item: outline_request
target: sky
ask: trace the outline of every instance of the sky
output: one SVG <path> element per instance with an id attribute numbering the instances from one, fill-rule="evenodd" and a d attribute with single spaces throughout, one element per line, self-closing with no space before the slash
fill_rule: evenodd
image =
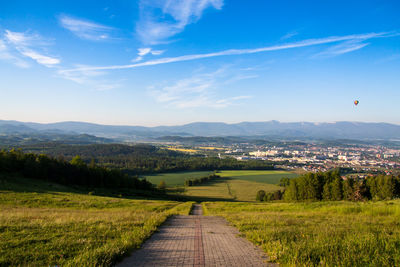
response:
<path id="1" fill-rule="evenodd" d="M 0 2 L 0 120 L 11 120 L 41 122 L 80 121 L 116 125 L 178 125 L 199 121 L 235 123 L 245 121 L 270 121 L 295 122 L 299 121 L 320 122 L 351 121 L 400 123 L 400 1 L 396 0 L 324 0 L 247 0 L 132 0 L 40 1 L 6 0 Z M 354 100 L 360 100 L 356 107 Z"/>

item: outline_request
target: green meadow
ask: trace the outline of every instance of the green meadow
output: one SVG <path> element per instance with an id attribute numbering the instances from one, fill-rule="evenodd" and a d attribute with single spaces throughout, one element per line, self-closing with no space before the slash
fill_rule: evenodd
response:
<path id="1" fill-rule="evenodd" d="M 146 175 L 141 177 L 144 178 L 154 184 L 157 185 L 163 180 L 165 181 L 167 186 L 169 187 L 182 186 L 184 185 L 184 181 L 186 180 L 204 177 L 209 175 L 213 173 L 214 172 L 208 171 L 190 171 L 186 172 L 180 172 L 166 173 L 162 173 L 151 175 Z"/>
<path id="2" fill-rule="evenodd" d="M 124 255 L 139 247 L 142 242 L 151 235 L 166 218 L 173 214 L 188 214 L 192 205 L 191 201 L 184 203 L 169 201 L 130 199 L 96 196 L 91 194 L 84 194 L 75 189 L 36 180 L 1 176 L 0 183 L 0 266 L 110 266 L 120 259 Z"/>
<path id="3" fill-rule="evenodd" d="M 186 187 L 183 195 L 193 197 L 197 200 L 202 200 L 206 201 L 208 199 L 212 200 L 233 201 L 255 201 L 257 192 L 260 190 L 264 190 L 266 192 L 272 192 L 283 189 L 282 187 L 275 185 L 284 177 L 296 177 L 299 175 L 285 171 L 262 170 L 224 170 L 216 172 L 217 175 L 221 176 L 221 178 L 201 185 Z"/>
<path id="4" fill-rule="evenodd" d="M 400 200 L 372 202 L 343 202 L 275 203 L 206 202 L 202 204 L 206 215 L 214 215 L 223 216 L 249 240 L 260 247 L 270 256 L 271 260 L 285 266 L 400 266 Z"/>
<path id="5" fill-rule="evenodd" d="M 188 196 L 193 197 L 197 200 L 201 200 L 205 201 L 208 199 L 220 200 L 225 201 L 255 201 L 258 190 L 263 190 L 267 192 L 273 192 L 282 189 L 282 188 L 276 185 L 243 180 L 239 180 L 227 178 L 220 178 L 220 181 L 213 182 L 202 185 L 187 187 L 185 188 L 184 195 Z"/>

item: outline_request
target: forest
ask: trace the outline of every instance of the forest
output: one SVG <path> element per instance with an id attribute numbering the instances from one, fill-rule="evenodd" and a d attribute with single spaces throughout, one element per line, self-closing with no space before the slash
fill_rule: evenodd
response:
<path id="1" fill-rule="evenodd" d="M 152 184 L 144 179 L 130 176 L 116 169 L 110 169 L 96 165 L 93 161 L 88 165 L 82 160 L 80 156 L 76 156 L 69 162 L 62 159 L 53 158 L 43 154 L 24 153 L 20 150 L 2 151 L 0 153 L 0 173 L 18 174 L 28 178 L 32 178 L 72 186 L 80 186 L 90 188 L 119 188 L 141 190 L 155 190 Z"/>
<path id="2" fill-rule="evenodd" d="M 116 144 L 69 145 L 61 145 L 57 143 L 48 143 L 44 144 L 31 146 L 24 146 L 20 148 L 25 152 L 40 154 L 42 153 L 56 158 L 70 160 L 78 154 L 88 165 L 92 160 L 99 166 L 118 169 L 131 175 L 135 175 L 166 172 L 187 171 L 193 171 L 236 170 L 270 170 L 274 168 L 272 163 L 264 161 L 238 161 L 232 158 L 221 159 L 216 157 L 205 157 L 201 155 L 191 155 L 154 146 L 145 144 L 128 145 Z"/>

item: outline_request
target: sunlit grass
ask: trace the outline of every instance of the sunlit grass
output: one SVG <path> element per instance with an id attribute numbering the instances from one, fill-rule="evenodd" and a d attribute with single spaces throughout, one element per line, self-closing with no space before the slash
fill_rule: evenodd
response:
<path id="1" fill-rule="evenodd" d="M 299 266 L 400 266 L 400 200 L 395 201 L 359 203 L 345 202 L 284 203 L 246 203 L 208 202 L 203 205 L 207 215 L 223 215 L 250 240 L 264 249 L 272 260 L 284 265 Z"/>
<path id="2" fill-rule="evenodd" d="M 256 194 L 258 190 L 264 190 L 267 192 L 271 192 L 282 189 L 281 187 L 271 184 L 259 183 L 251 181 L 240 180 L 230 179 L 220 179 L 221 181 L 216 180 L 210 183 L 198 186 L 186 187 L 185 195 L 190 196 L 199 197 L 210 198 L 240 201 L 256 201 Z"/>
<path id="3" fill-rule="evenodd" d="M 73 193 L 52 191 L 42 192 L 30 192 L 29 188 L 24 191 L 17 192 L 10 190 L 4 190 L 4 183 L 0 195 L 0 266 L 99 266 L 110 265 L 134 249 L 139 247 L 142 242 L 152 234 L 163 221 L 171 214 L 189 214 L 192 203 L 182 203 L 171 201 L 136 200 L 88 195 Z"/>

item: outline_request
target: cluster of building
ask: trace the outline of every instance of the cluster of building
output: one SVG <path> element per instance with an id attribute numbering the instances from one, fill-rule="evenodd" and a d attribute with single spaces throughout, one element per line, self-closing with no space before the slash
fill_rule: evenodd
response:
<path id="1" fill-rule="evenodd" d="M 337 167 L 346 167 L 364 171 L 383 169 L 387 170 L 400 169 L 400 149 L 389 148 L 384 146 L 372 145 L 320 145 L 316 144 L 288 145 L 264 147 L 258 147 L 257 150 L 248 150 L 247 152 L 234 156 L 239 160 L 249 160 L 253 159 L 273 161 L 288 169 L 295 168 L 302 168 L 307 171 L 323 171 Z M 229 149 L 226 153 L 229 153 Z"/>

